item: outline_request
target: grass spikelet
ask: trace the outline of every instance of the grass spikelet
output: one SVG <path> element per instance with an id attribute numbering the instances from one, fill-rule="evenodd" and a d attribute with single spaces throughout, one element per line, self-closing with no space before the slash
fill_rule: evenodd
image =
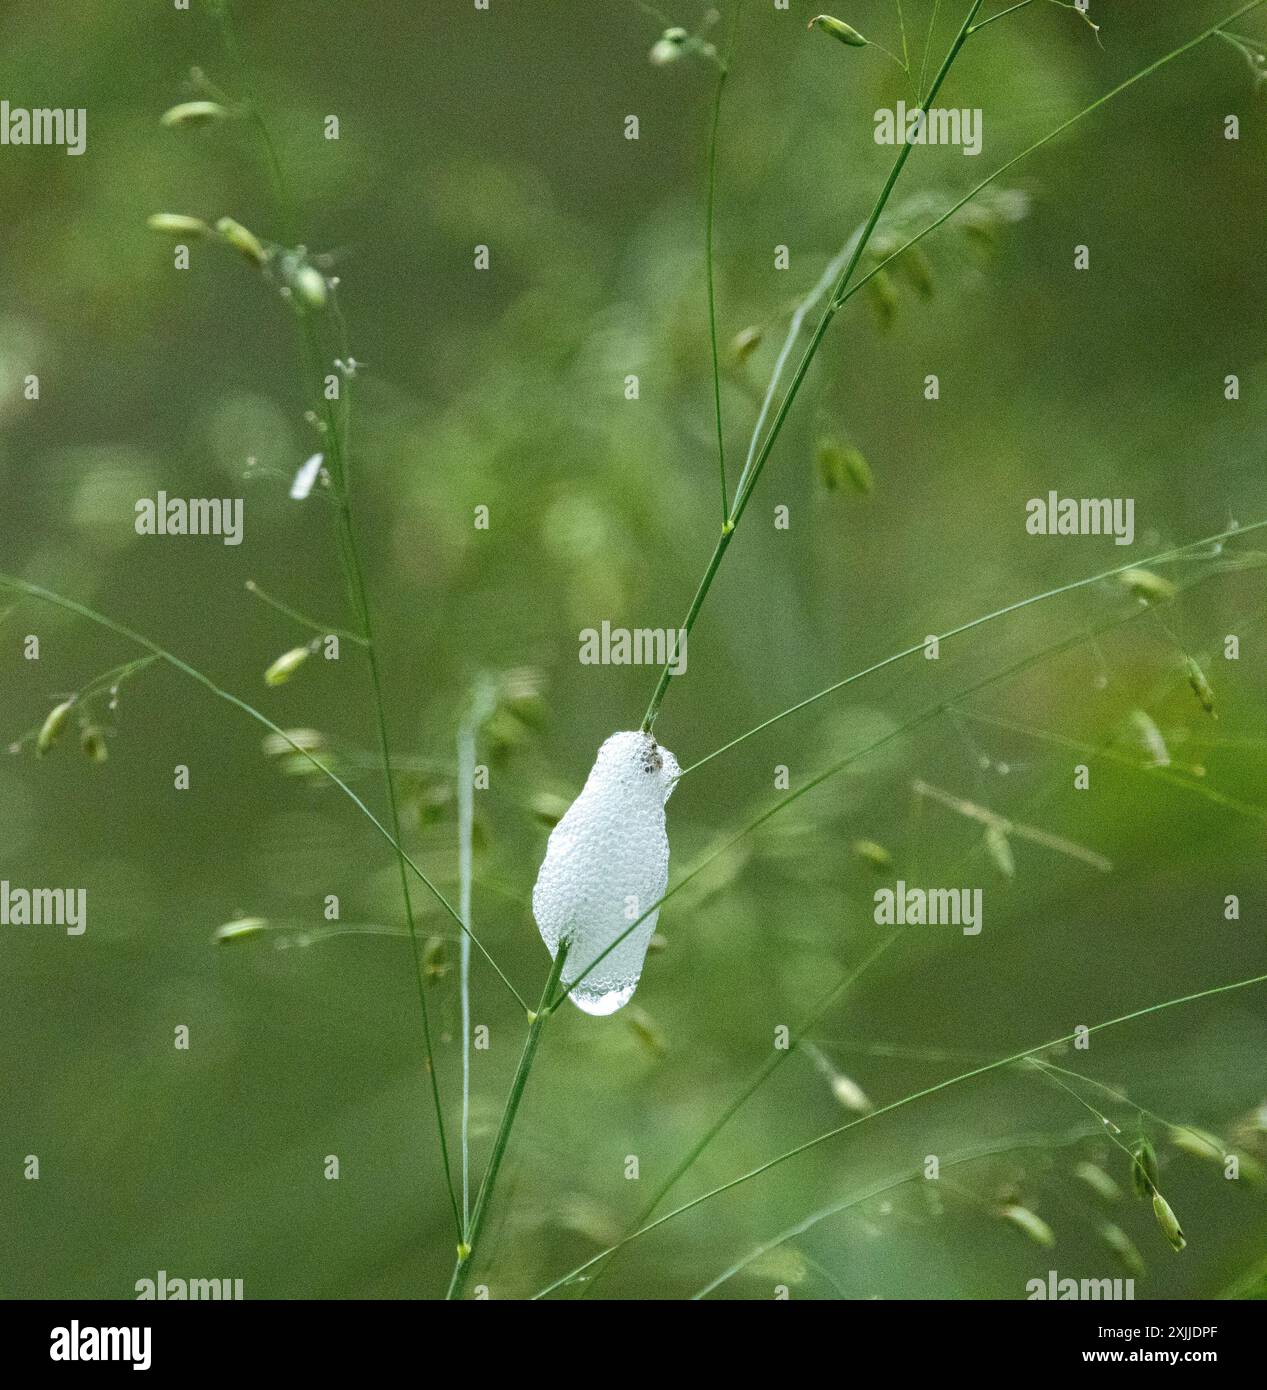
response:
<path id="1" fill-rule="evenodd" d="M 760 345 L 764 336 L 761 329 L 753 325 L 740 331 L 732 340 L 729 346 L 729 356 L 734 365 L 741 367 L 745 365 Z"/>
<path id="2" fill-rule="evenodd" d="M 103 730 L 94 725 L 87 725 L 82 731 L 80 741 L 81 750 L 91 762 L 99 764 L 106 762 L 108 758 L 108 751 Z"/>
<path id="3" fill-rule="evenodd" d="M 1003 1207 L 1000 1212 L 1001 1216 L 1015 1226 L 1036 1244 L 1049 1248 L 1055 1245 L 1056 1237 L 1050 1226 L 1028 1207 L 1013 1203 Z"/>
<path id="4" fill-rule="evenodd" d="M 160 118 L 160 124 L 167 128 L 176 128 L 212 124 L 230 116 L 230 111 L 218 102 L 207 100 L 196 100 L 178 104 L 165 111 Z"/>
<path id="5" fill-rule="evenodd" d="M 891 853 L 883 846 L 874 841 L 866 839 L 859 839 L 852 842 L 850 847 L 853 854 L 874 869 L 882 871 L 890 867 L 893 861 Z"/>
<path id="6" fill-rule="evenodd" d="M 1015 861 L 1010 841 L 1005 831 L 998 824 L 989 824 L 985 830 L 983 840 L 986 851 L 995 866 L 1004 878 L 1011 880 L 1015 878 Z"/>
<path id="7" fill-rule="evenodd" d="M 1221 1140 L 1205 1131 L 1185 1126 L 1173 1126 L 1169 1133 L 1170 1142 L 1177 1148 L 1195 1157 L 1222 1165 L 1225 1160 L 1225 1150 Z"/>
<path id="8" fill-rule="evenodd" d="M 48 714 L 37 735 L 36 746 L 37 756 L 44 756 L 63 733 L 74 704 L 73 699 L 57 704 Z"/>
<path id="9" fill-rule="evenodd" d="M 1205 712 L 1217 718 L 1214 709 L 1214 693 L 1200 665 L 1191 657 L 1185 657 L 1184 665 L 1188 683 L 1202 708 Z"/>
<path id="10" fill-rule="evenodd" d="M 1171 758 L 1164 738 L 1154 720 L 1142 710 L 1134 710 L 1130 717 L 1130 725 L 1137 741 L 1151 758 L 1151 766 L 1164 768 L 1170 766 Z"/>
<path id="11" fill-rule="evenodd" d="M 823 436 L 818 443 L 815 456 L 816 467 L 820 480 L 829 491 L 838 491 L 847 483 L 856 491 L 862 494 L 869 494 L 874 488 L 874 477 L 865 457 L 855 448 L 845 445 L 832 436 Z"/>
<path id="12" fill-rule="evenodd" d="M 1126 1271 L 1133 1277 L 1141 1277 L 1145 1272 L 1146 1266 L 1141 1253 L 1128 1235 L 1119 1227 L 1111 1223 L 1106 1223 L 1100 1230 L 1102 1240 L 1119 1259 Z"/>
<path id="13" fill-rule="evenodd" d="M 277 686 L 288 682 L 311 654 L 311 649 L 305 645 L 287 651 L 277 658 L 266 670 L 264 676 L 265 683 L 270 686 Z"/>
<path id="14" fill-rule="evenodd" d="M 1137 1197 L 1144 1198 L 1155 1191 L 1159 1180 L 1159 1173 L 1155 1150 L 1147 1137 L 1141 1137 L 1132 1148 L 1133 1159 L 1131 1172 L 1133 1189 Z"/>
<path id="15" fill-rule="evenodd" d="M 860 33 L 850 25 L 836 18 L 825 14 L 812 17 L 807 27 L 811 29 L 818 28 L 848 46 L 857 47 L 866 46 L 869 41 Z"/>
<path id="16" fill-rule="evenodd" d="M 224 216 L 215 223 L 215 231 L 225 242 L 236 250 L 249 262 L 261 268 L 267 263 L 268 257 L 261 241 L 247 228 L 230 217 Z"/>
<path id="17" fill-rule="evenodd" d="M 1185 1248 L 1187 1242 L 1174 1211 L 1159 1191 L 1153 1190 L 1152 1199 L 1154 1215 L 1160 1228 L 1176 1254 Z"/>
<path id="18" fill-rule="evenodd" d="M 1176 585 L 1171 581 L 1146 569 L 1140 568 L 1133 568 L 1124 571 L 1117 576 L 1119 582 L 1131 593 L 1145 603 L 1152 605 L 1160 604 L 1172 600 L 1177 592 Z"/>
<path id="19" fill-rule="evenodd" d="M 217 944 L 228 944 L 260 933 L 266 930 L 268 925 L 267 920 L 259 917 L 246 917 L 235 919 L 222 925 L 214 931 L 212 939 Z"/>
<path id="20" fill-rule="evenodd" d="M 157 213 L 149 216 L 146 221 L 147 228 L 156 232 L 177 237 L 206 237 L 212 235 L 212 228 L 202 219 L 189 215 L 170 213 Z"/>
<path id="21" fill-rule="evenodd" d="M 1106 1201 L 1118 1201 L 1122 1195 L 1121 1188 L 1107 1172 L 1098 1165 L 1087 1161 L 1078 1164 L 1074 1171 L 1075 1176 Z"/>
<path id="22" fill-rule="evenodd" d="M 642 1046 L 649 1054 L 658 1059 L 667 1055 L 668 1047 L 662 1032 L 650 1015 L 643 1009 L 635 1005 L 629 1005 L 625 1012 L 625 1020 L 630 1030 Z"/>

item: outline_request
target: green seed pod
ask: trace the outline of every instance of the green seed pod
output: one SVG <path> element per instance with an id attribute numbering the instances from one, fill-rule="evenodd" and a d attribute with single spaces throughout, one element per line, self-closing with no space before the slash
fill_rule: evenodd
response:
<path id="1" fill-rule="evenodd" d="M 102 730 L 95 726 L 88 726 L 83 729 L 81 736 L 81 749 L 91 762 L 100 764 L 105 762 L 108 757 L 108 750 Z"/>
<path id="2" fill-rule="evenodd" d="M 159 213 L 147 217 L 147 226 L 153 231 L 178 237 L 202 237 L 211 235 L 212 229 L 204 220 L 195 217 L 181 214 Z"/>
<path id="3" fill-rule="evenodd" d="M 884 870 L 892 865 L 892 856 L 888 850 L 876 842 L 864 839 L 853 841 L 851 849 L 854 854 L 872 867 L 878 870 Z"/>
<path id="4" fill-rule="evenodd" d="M 1118 575 L 1119 582 L 1138 598 L 1149 604 L 1157 604 L 1165 602 L 1173 598 L 1177 592 L 1176 584 L 1143 568 L 1131 568 Z"/>
<path id="5" fill-rule="evenodd" d="M 984 835 L 984 845 L 990 858 L 1002 876 L 1010 880 L 1015 877 L 1015 862 L 1010 842 L 1006 833 L 1000 826 L 992 823 L 986 827 Z"/>
<path id="6" fill-rule="evenodd" d="M 856 448 L 847 447 L 842 451 L 845 471 L 848 478 L 855 490 L 863 494 L 871 493 L 874 486 L 873 474 L 865 458 Z"/>
<path id="7" fill-rule="evenodd" d="M 1154 1190 L 1152 1196 L 1154 1214 L 1159 1226 L 1176 1254 L 1184 1249 L 1187 1242 L 1175 1214 L 1169 1204 L 1159 1191 Z"/>
<path id="8" fill-rule="evenodd" d="M 651 48 L 649 56 L 651 63 L 656 66 L 663 66 L 675 61 L 682 56 L 688 46 L 689 38 L 688 32 L 682 27 L 669 27 Z"/>
<path id="9" fill-rule="evenodd" d="M 286 278 L 294 296 L 311 309 L 320 310 L 325 308 L 328 300 L 328 285 L 324 276 L 312 265 L 302 262 L 291 268 Z"/>
<path id="10" fill-rule="evenodd" d="M 1141 1137 L 1133 1147 L 1132 1180 L 1133 1189 L 1138 1197 L 1145 1197 L 1156 1190 L 1159 1179 L 1159 1173 L 1155 1151 L 1147 1138 Z"/>
<path id="11" fill-rule="evenodd" d="M 873 1107 L 871 1101 L 859 1085 L 851 1078 L 841 1073 L 835 1073 L 831 1078 L 830 1085 L 834 1097 L 843 1108 L 859 1114 L 869 1112 Z"/>
<path id="12" fill-rule="evenodd" d="M 247 917 L 233 920 L 217 928 L 213 934 L 213 941 L 219 944 L 226 944 L 264 931 L 268 925 L 266 919 L 255 917 Z"/>
<path id="13" fill-rule="evenodd" d="M 1196 1157 L 1222 1165 L 1226 1158 L 1224 1146 L 1218 1138 L 1202 1130 L 1176 1126 L 1169 1131 L 1169 1138 L 1176 1147 Z"/>
<path id="14" fill-rule="evenodd" d="M 1142 710 L 1134 710 L 1130 717 L 1130 722 L 1138 741 L 1152 758 L 1152 767 L 1168 767 L 1171 761 L 1168 749 L 1161 731 L 1151 717 Z"/>
<path id="15" fill-rule="evenodd" d="M 648 944 L 648 954 L 661 954 L 668 948 L 668 941 L 666 937 L 657 932 L 651 938 Z"/>
<path id="16" fill-rule="evenodd" d="M 310 655 L 310 649 L 306 647 L 298 647 L 288 651 L 277 658 L 267 669 L 264 676 L 265 683 L 270 686 L 281 685 L 289 680 Z"/>
<path id="17" fill-rule="evenodd" d="M 164 127 L 171 128 L 208 124 L 228 117 L 230 113 L 225 107 L 213 101 L 198 100 L 179 104 L 168 109 L 160 118 L 160 122 Z"/>
<path id="18" fill-rule="evenodd" d="M 1198 663 L 1192 657 L 1185 657 L 1185 666 L 1188 682 L 1203 710 L 1208 714 L 1214 714 L 1214 693 L 1204 673 Z"/>
<path id="19" fill-rule="evenodd" d="M 658 1058 L 667 1054 L 667 1045 L 658 1027 L 649 1015 L 637 1006 L 631 1006 L 626 1010 L 625 1021 L 639 1041 L 648 1052 Z"/>
<path id="20" fill-rule="evenodd" d="M 816 453 L 816 464 L 820 479 L 828 491 L 838 491 L 847 481 L 860 493 L 870 493 L 874 484 L 872 472 L 864 457 L 857 449 L 842 444 L 833 437 L 825 436 L 818 441 Z"/>
<path id="21" fill-rule="evenodd" d="M 732 339 L 729 348 L 729 354 L 733 364 L 743 367 L 761 343 L 763 336 L 762 330 L 754 326 L 743 329 Z"/>
<path id="22" fill-rule="evenodd" d="M 810 19 L 808 28 L 818 27 L 847 45 L 855 47 L 866 46 L 869 41 L 851 26 L 829 15 L 820 15 Z"/>
<path id="23" fill-rule="evenodd" d="M 1001 1215 L 1024 1233 L 1034 1242 L 1045 1247 L 1055 1246 L 1056 1237 L 1049 1225 L 1028 1208 L 1015 1204 L 1002 1207 Z"/>
<path id="24" fill-rule="evenodd" d="M 447 944 L 443 937 L 433 936 L 426 941 L 423 951 L 422 960 L 424 977 L 430 982 L 435 982 L 442 978 L 449 971 Z"/>
<path id="25" fill-rule="evenodd" d="M 874 313 L 881 328 L 887 328 L 891 326 L 896 316 L 900 301 L 891 276 L 886 270 L 877 269 L 866 282 L 866 291 Z"/>
<path id="26" fill-rule="evenodd" d="M 1135 1278 L 1143 1275 L 1146 1267 L 1141 1253 L 1127 1234 L 1114 1224 L 1106 1223 L 1101 1229 L 1101 1236 L 1105 1243 L 1119 1258 L 1126 1271 Z"/>
<path id="27" fill-rule="evenodd" d="M 47 716 L 37 736 L 36 745 L 37 755 L 42 756 L 46 754 L 64 731 L 69 715 L 74 705 L 74 700 L 68 700 L 53 707 Z"/>
<path id="28" fill-rule="evenodd" d="M 1109 1201 L 1119 1200 L 1122 1195 L 1120 1187 L 1104 1169 L 1088 1161 L 1084 1161 L 1078 1164 L 1074 1171 L 1076 1176 L 1100 1196 Z"/>
<path id="29" fill-rule="evenodd" d="M 267 260 L 267 254 L 262 244 L 256 236 L 241 224 L 229 217 L 221 217 L 215 225 L 215 232 L 249 261 L 257 266 L 263 266 Z"/>
<path id="30" fill-rule="evenodd" d="M 934 283 L 931 263 L 922 248 L 916 244 L 910 246 L 894 263 L 898 271 L 902 273 L 921 299 L 927 300 L 932 298 L 934 291 Z"/>
<path id="31" fill-rule="evenodd" d="M 284 735 L 270 732 L 262 741 L 262 747 L 265 754 L 271 757 L 287 758 L 296 755 L 296 748 L 314 754 L 323 751 L 326 746 L 325 736 L 315 729 L 296 728 L 284 731 Z"/>

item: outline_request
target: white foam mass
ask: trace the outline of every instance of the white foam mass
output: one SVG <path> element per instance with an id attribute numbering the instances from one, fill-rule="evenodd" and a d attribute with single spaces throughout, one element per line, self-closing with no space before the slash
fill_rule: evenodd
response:
<path id="1" fill-rule="evenodd" d="M 569 943 L 563 979 L 577 982 L 568 995 L 581 1010 L 594 1015 L 611 1014 L 627 1003 L 636 989 L 660 910 L 651 911 L 622 941 L 618 938 L 662 896 L 667 888 L 669 851 L 664 808 L 680 770 L 675 757 L 644 732 L 619 732 L 603 742 L 583 790 L 552 831 L 533 892 L 533 913 L 542 938 L 554 958 L 562 942 Z M 620 942 L 587 974 L 588 967 L 616 941 Z"/>

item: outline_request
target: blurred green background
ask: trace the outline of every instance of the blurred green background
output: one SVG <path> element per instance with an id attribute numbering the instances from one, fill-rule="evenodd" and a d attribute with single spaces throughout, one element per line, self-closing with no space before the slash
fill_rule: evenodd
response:
<path id="1" fill-rule="evenodd" d="M 359 372 L 352 427 L 355 502 L 384 664 L 411 854 L 456 896 L 455 734 L 477 680 L 527 668 L 543 692 L 525 720 L 503 708 L 478 745 L 492 784 L 476 795 L 475 929 L 524 994 L 536 999 L 548 965 L 528 907 L 551 806 L 576 795 L 602 738 L 641 719 L 656 672 L 578 663 L 579 629 L 678 625 L 720 524 L 703 263 L 704 152 L 715 71 L 703 60 L 649 63 L 662 23 L 634 3 L 243 3 L 236 7 L 247 85 L 274 134 L 309 250 L 331 254 Z M 949 710 L 893 740 L 749 835 L 666 905 L 633 1011 L 595 1020 L 566 1007 L 545 1032 L 475 1278 L 499 1298 L 529 1295 L 621 1236 L 677 1161 L 833 983 L 879 944 L 871 893 L 889 881 L 984 887 L 983 934 L 911 927 L 828 1016 L 750 1100 L 673 1192 L 679 1202 L 848 1120 L 824 1069 L 848 1075 L 880 1106 L 974 1065 L 1154 1003 L 1263 972 L 1264 571 L 1197 556 L 1164 571 L 1191 591 L 972 694 L 964 709 L 1117 754 L 1101 758 Z M 434 1297 L 444 1292 L 455 1241 L 429 1103 L 409 947 L 398 935 L 327 934 L 322 901 L 337 893 L 344 923 L 402 926 L 391 852 L 346 799 L 263 751 L 260 726 L 161 665 L 123 687 L 101 766 L 67 742 L 38 763 L 29 740 L 0 766 L 0 870 L 12 884 L 86 887 L 88 932 L 4 927 L 0 1293 L 127 1298 L 143 1276 L 242 1277 L 248 1297 Z M 891 322 L 859 295 L 833 325 L 700 619 L 656 730 L 685 766 L 793 702 L 905 646 L 1025 596 L 1266 515 L 1260 258 L 1267 116 L 1245 57 L 1215 38 L 1114 101 L 1002 180 L 1029 199 L 1022 221 L 985 229 L 951 225 L 928 241 L 932 298 L 899 279 Z M 366 669 L 354 646 L 269 690 L 262 671 L 309 634 L 245 592 L 247 579 L 326 623 L 350 625 L 328 506 L 287 499 L 291 473 L 316 447 L 286 305 L 244 264 L 201 242 L 181 272 L 147 214 L 226 215 L 283 240 L 250 122 L 161 129 L 196 65 L 236 100 L 245 90 L 205 5 L 51 0 L 0 15 L 0 92 L 13 106 L 85 106 L 88 151 L 0 148 L 0 569 L 85 602 L 153 638 L 285 726 L 317 729 L 358 793 L 382 809 Z M 1112 1219 L 1144 1254 L 1137 1296 L 1211 1296 L 1253 1281 L 1267 1229 L 1263 1190 L 1158 1139 L 1164 1186 L 1190 1241 L 1176 1257 L 1141 1202 L 1103 1202 L 1071 1175 L 1085 1159 L 1127 1176 L 1095 1115 L 1030 1068 L 1003 1069 L 869 1122 L 668 1223 L 620 1253 L 596 1296 L 687 1296 L 780 1229 L 943 1155 L 1029 1144 L 912 1185 L 827 1219 L 722 1287 L 736 1297 L 1024 1297 L 1028 1278 L 1117 1274 L 1100 1229 Z M 722 396 L 733 484 L 788 315 L 869 210 L 893 156 L 872 140 L 872 111 L 913 94 L 897 66 L 805 29 L 818 3 L 747 0 L 721 118 L 716 242 L 719 335 L 764 329 L 747 364 L 725 363 Z M 1106 581 L 1026 610 L 850 687 L 699 769 L 668 806 L 673 874 L 682 873 L 774 802 L 776 765 L 793 784 L 1021 660 L 1138 612 L 1123 586 Z M 1051 127 L 1224 14 L 1223 4 L 1096 3 L 1102 46 L 1076 15 L 1041 0 L 969 41 L 942 100 L 984 110 L 984 154 L 917 149 L 896 192 L 943 206 Z M 1253 1156 L 1267 1090 L 1263 993 L 1251 988 L 1108 1030 L 1061 1060 L 1162 1116 L 1213 1130 Z M 136 650 L 62 610 L 4 597 L 3 740 L 20 742 L 63 697 Z M 473 1059 L 472 1165 L 480 1174 L 523 1037 L 523 1015 L 477 957 L 472 1018 L 492 1039 Z M 917 778 L 1112 859 L 1109 875 L 1023 840 L 1010 883 L 983 852 L 980 824 L 912 796 Z M 1049 492 L 1135 498 L 1137 542 L 1027 536 L 1025 500 Z M 133 506 L 157 493 L 245 498 L 245 543 L 136 536 Z M 447 1116 L 455 1134 L 460 1094 L 456 944 L 428 981 Z M 875 491 L 828 488 L 814 466 L 823 434 L 865 453 Z M 1142 707 L 1172 747 L 1171 780 L 1147 772 L 1123 728 Z M 895 7 L 854 0 L 841 17 L 900 52 Z M 1010 1199 L 1041 1215 L 1058 1239 L 1045 1250 L 997 1215 Z M 1186 688 L 1183 652 L 1206 665 L 1221 718 L 1212 722 Z M 226 946 L 212 932 L 242 913 L 274 928 Z M 931 0 L 906 0 L 910 47 L 921 55 Z M 1139 1112 L 1082 1087 L 1134 1139 Z M 895 856 L 886 874 L 849 852 L 862 837 Z M 423 932 L 446 939 L 446 917 L 417 892 Z M 934 64 L 967 6 L 942 5 Z M 695 31 L 706 13 L 693 3 L 668 17 Z M 1077 761 L 1091 761 L 1091 790 L 1072 790 Z"/>

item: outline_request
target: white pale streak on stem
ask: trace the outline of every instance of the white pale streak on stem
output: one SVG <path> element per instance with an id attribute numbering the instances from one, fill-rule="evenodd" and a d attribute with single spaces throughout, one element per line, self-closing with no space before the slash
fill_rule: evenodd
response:
<path id="1" fill-rule="evenodd" d="M 475 729 L 468 720 L 459 732 L 457 750 L 459 857 L 459 914 L 469 931 L 471 922 L 471 903 L 474 769 L 475 763 Z M 463 933 L 459 948 L 460 1000 L 462 1040 L 462 1105 L 460 1139 L 462 1164 L 462 1232 L 464 1242 L 468 1238 L 470 1211 L 469 1186 L 470 1163 L 469 1146 L 471 1025 L 470 1020 L 470 947 L 468 937 Z"/>

